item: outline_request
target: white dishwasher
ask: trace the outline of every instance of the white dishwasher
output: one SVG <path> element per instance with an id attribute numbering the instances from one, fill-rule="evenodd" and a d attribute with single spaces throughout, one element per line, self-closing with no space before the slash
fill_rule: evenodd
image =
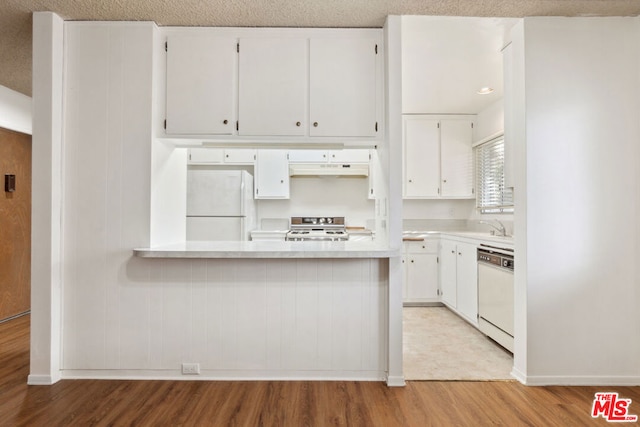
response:
<path id="1" fill-rule="evenodd" d="M 513 250 L 484 245 L 477 249 L 478 273 L 478 326 L 481 331 L 507 349 L 513 353 L 514 317 L 514 284 L 513 280 L 514 262 Z"/>

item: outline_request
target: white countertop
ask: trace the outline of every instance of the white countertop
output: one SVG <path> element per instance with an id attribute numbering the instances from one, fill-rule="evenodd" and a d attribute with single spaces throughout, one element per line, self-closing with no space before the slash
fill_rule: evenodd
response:
<path id="1" fill-rule="evenodd" d="M 486 242 L 491 242 L 511 247 L 514 245 L 513 236 L 500 236 L 492 235 L 487 232 L 465 231 L 433 231 L 405 230 L 403 233 L 403 237 L 418 238 L 424 238 L 444 236 L 463 238 L 476 240 Z"/>
<path id="2" fill-rule="evenodd" d="M 394 250 L 385 245 L 372 241 L 252 241 L 207 241 L 203 242 L 188 242 L 152 248 L 137 248 L 133 250 L 135 256 L 145 258 L 387 258 L 399 255 L 399 250 Z"/>

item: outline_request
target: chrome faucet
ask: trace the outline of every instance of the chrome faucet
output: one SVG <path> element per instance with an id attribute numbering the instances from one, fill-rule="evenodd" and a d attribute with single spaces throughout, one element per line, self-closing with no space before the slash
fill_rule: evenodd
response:
<path id="1" fill-rule="evenodd" d="M 482 224 L 486 224 L 492 227 L 499 232 L 499 235 L 505 237 L 507 236 L 506 231 L 504 224 L 500 221 L 496 219 L 492 220 L 496 222 L 499 224 L 499 227 L 495 225 L 488 221 L 481 221 L 478 223 Z"/>

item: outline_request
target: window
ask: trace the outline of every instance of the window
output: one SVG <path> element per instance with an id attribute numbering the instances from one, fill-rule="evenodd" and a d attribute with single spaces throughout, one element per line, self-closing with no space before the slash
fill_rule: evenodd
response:
<path id="1" fill-rule="evenodd" d="M 505 187 L 504 168 L 504 137 L 501 136 L 478 146 L 475 149 L 476 173 L 476 201 L 478 210 L 482 213 L 511 213 L 514 211 L 513 202 L 513 189 Z"/>

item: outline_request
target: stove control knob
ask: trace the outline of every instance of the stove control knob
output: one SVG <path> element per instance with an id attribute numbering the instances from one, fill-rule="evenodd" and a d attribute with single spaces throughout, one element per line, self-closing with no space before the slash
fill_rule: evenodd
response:
<path id="1" fill-rule="evenodd" d="M 320 224 L 324 223 L 325 222 L 325 218 L 319 218 L 319 220 L 318 220 Z"/>
<path id="2" fill-rule="evenodd" d="M 331 218 L 327 218 L 326 221 L 327 223 L 331 224 L 333 221 L 333 219 Z"/>

